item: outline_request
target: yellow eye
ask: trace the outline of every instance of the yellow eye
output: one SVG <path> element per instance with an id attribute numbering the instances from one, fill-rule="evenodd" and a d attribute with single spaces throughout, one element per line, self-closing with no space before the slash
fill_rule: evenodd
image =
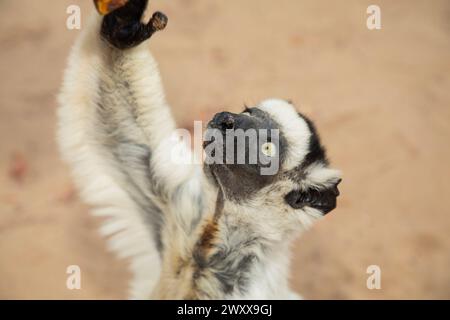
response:
<path id="1" fill-rule="evenodd" d="M 273 157 L 276 155 L 277 151 L 275 144 L 268 142 L 269 143 L 264 143 L 261 148 L 262 153 L 266 156 L 269 157 Z"/>

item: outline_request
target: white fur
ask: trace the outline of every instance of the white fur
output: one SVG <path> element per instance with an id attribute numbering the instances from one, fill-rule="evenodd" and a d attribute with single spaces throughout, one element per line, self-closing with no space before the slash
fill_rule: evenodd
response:
<path id="1" fill-rule="evenodd" d="M 275 248 L 269 253 L 262 256 L 264 261 L 257 265 L 255 267 L 252 271 L 252 277 L 249 286 L 248 292 L 244 295 L 239 295 L 228 297 L 229 299 L 236 300 L 283 300 L 300 299 L 302 298 L 292 291 L 289 287 L 288 281 L 290 268 L 290 258 L 289 245 L 284 244 Z"/>
<path id="2" fill-rule="evenodd" d="M 99 30 L 99 20 L 96 16 L 89 23 L 75 45 L 70 56 L 59 101 L 60 105 L 59 114 L 59 127 L 58 138 L 61 151 L 66 161 L 72 165 L 75 180 L 84 201 L 93 207 L 93 214 L 106 218 L 101 230 L 102 234 L 109 237 L 109 247 L 122 257 L 132 258 L 130 268 L 133 275 L 130 291 L 130 298 L 141 299 L 149 297 L 152 290 L 159 278 L 160 260 L 153 241 L 151 232 L 146 226 L 134 202 L 129 196 L 116 182 L 114 178 L 118 173 L 104 161 L 101 151 L 93 140 L 90 134 L 91 130 L 89 120 L 96 107 L 91 97 L 98 96 L 97 87 L 98 80 L 101 75 L 96 72 L 103 63 L 98 35 L 92 31 Z"/>
<path id="3" fill-rule="evenodd" d="M 341 180 L 342 175 L 340 171 L 332 168 L 325 167 L 323 163 L 316 163 L 306 168 L 306 177 L 302 183 L 306 187 L 312 186 L 317 188 L 324 187 L 329 187 L 337 183 L 340 178 Z"/>
<path id="4" fill-rule="evenodd" d="M 271 99 L 261 102 L 258 106 L 258 108 L 270 114 L 276 122 L 282 125 L 282 131 L 288 142 L 289 149 L 285 160 L 283 166 L 285 170 L 290 170 L 296 167 L 305 157 L 308 151 L 308 144 L 311 133 L 306 122 L 299 116 L 295 108 L 289 103 L 283 100 L 277 99 Z"/>

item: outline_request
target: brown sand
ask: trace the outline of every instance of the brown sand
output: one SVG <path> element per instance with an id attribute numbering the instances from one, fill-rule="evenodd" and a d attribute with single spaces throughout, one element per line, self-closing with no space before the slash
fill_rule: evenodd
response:
<path id="1" fill-rule="evenodd" d="M 241 110 L 244 102 L 251 104 L 267 97 L 279 97 L 291 99 L 316 121 L 334 165 L 344 171 L 339 207 L 298 241 L 294 249 L 292 285 L 307 298 L 450 298 L 450 150 L 448 146 L 450 132 L 450 3 L 446 1 L 376 1 L 382 8 L 382 31 L 369 31 L 365 24 L 367 6 L 373 1 L 257 0 L 191 0 L 163 1 L 153 1 L 153 8 L 164 11 L 170 18 L 169 27 L 151 41 L 152 50 L 159 61 L 168 97 L 180 126 L 190 127 L 193 120 L 206 119 L 221 109 Z M 91 1 L 45 0 L 2 0 L 0 4 L 0 153 L 0 298 L 59 298 L 66 299 L 125 298 L 128 275 L 125 263 L 107 252 L 104 240 L 95 232 L 100 222 L 92 218 L 73 190 L 67 167 L 60 161 L 55 142 L 55 100 L 69 48 L 79 32 L 65 29 L 66 7 L 73 2 L 81 4 L 85 19 L 92 6 Z M 65 288 L 66 267 L 72 263 L 82 267 L 82 291 L 70 291 Z M 366 289 L 366 268 L 374 263 L 382 269 L 382 290 Z"/>

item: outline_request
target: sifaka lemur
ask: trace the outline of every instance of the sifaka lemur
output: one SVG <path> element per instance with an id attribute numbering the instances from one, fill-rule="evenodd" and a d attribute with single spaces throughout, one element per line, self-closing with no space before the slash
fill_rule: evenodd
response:
<path id="1" fill-rule="evenodd" d="M 260 174 L 261 164 L 206 163 L 202 165 L 175 162 L 170 158 L 174 147 L 188 155 L 193 151 L 181 141 L 174 143 L 173 136 L 176 127 L 164 95 L 157 64 L 148 49 L 143 43 L 167 24 L 166 15 L 156 12 L 147 24 L 141 22 L 148 0 L 130 0 L 126 5 L 103 17 L 94 15 L 85 27 L 72 50 L 59 98 L 59 145 L 64 158 L 70 165 L 82 198 L 91 206 L 94 214 L 103 217 L 105 222 L 101 229 L 102 234 L 109 237 L 109 246 L 123 258 L 129 258 L 132 276 L 130 297 L 134 299 L 292 299 L 299 297 L 289 288 L 290 245 L 296 236 L 336 206 L 340 173 L 330 167 L 313 123 L 289 102 L 276 99 L 266 100 L 238 114 L 223 112 L 216 115 L 207 126 L 228 134 L 236 130 L 258 129 L 279 130 L 278 145 L 271 150 L 280 162 L 277 172 L 267 175 Z M 205 142 L 205 150 L 218 142 Z"/>

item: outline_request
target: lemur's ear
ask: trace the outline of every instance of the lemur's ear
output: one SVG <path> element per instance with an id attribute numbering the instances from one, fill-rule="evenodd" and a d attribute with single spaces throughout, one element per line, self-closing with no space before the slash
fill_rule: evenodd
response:
<path id="1" fill-rule="evenodd" d="M 340 180 L 332 186 L 325 189 L 313 189 L 313 188 L 306 190 L 293 190 L 285 196 L 285 200 L 292 208 L 296 209 L 300 209 L 304 207 L 311 207 L 321 211 L 324 214 L 326 214 L 333 210 L 336 206 L 336 200 L 339 195 L 338 184 L 342 181 Z"/>

